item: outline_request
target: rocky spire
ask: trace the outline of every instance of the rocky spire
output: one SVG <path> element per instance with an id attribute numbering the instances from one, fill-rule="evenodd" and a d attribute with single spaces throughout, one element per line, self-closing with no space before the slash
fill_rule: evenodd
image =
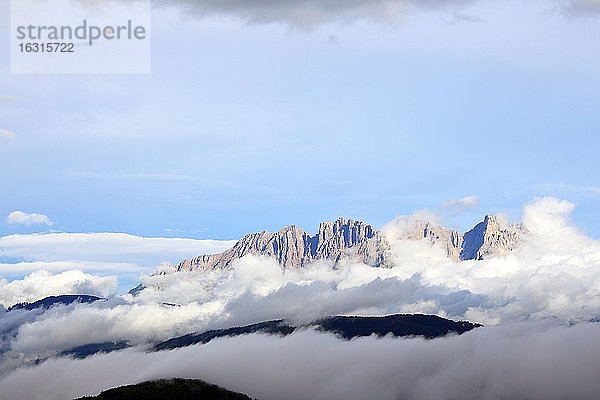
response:
<path id="1" fill-rule="evenodd" d="M 464 234 L 462 249 L 460 253 L 460 260 L 466 260 L 471 259 L 480 260 L 495 255 L 505 255 L 519 245 L 521 240 L 521 235 L 524 231 L 523 225 L 510 225 L 504 226 L 500 222 L 497 216 L 486 215 L 483 221 L 475 226 L 474 228 Z"/>

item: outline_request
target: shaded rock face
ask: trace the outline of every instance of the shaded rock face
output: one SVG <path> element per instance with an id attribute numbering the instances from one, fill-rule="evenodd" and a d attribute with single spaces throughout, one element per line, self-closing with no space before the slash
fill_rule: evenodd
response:
<path id="1" fill-rule="evenodd" d="M 287 268 L 302 267 L 313 261 L 325 259 L 337 263 L 345 259 L 355 259 L 368 265 L 375 266 L 381 266 L 385 260 L 385 252 L 389 249 L 389 245 L 382 235 L 371 226 L 360 221 L 348 220 L 341 218 L 334 222 L 324 222 L 319 225 L 319 232 L 312 237 L 295 225 L 288 226 L 275 233 L 264 231 L 246 235 L 229 250 L 218 254 L 200 256 L 190 260 L 185 260 L 176 267 L 177 271 L 198 269 L 205 270 L 229 268 L 235 260 L 247 255 L 260 255 L 275 258 L 282 267 Z"/>
<path id="2" fill-rule="evenodd" d="M 464 234 L 464 241 L 462 249 L 460 253 L 460 259 L 465 260 L 470 259 L 481 260 L 490 256 L 501 255 L 506 255 L 520 244 L 522 235 L 525 231 L 523 225 L 510 225 L 503 227 L 496 216 L 489 216 L 484 217 L 484 221 L 478 224 L 471 230 Z"/>
<path id="3" fill-rule="evenodd" d="M 337 264 L 343 260 L 353 259 L 375 267 L 386 266 L 386 255 L 390 247 L 384 236 L 370 225 L 357 221 L 340 218 L 334 222 L 324 222 L 319 225 L 318 233 L 312 236 L 294 225 L 288 226 L 275 233 L 264 231 L 246 235 L 229 250 L 218 254 L 200 256 L 193 259 L 185 260 L 176 267 L 177 271 L 224 269 L 231 267 L 234 261 L 246 255 L 259 255 L 273 258 L 284 268 L 299 268 L 317 260 L 330 260 Z M 433 245 L 440 245 L 444 247 L 448 257 L 458 261 L 463 260 L 478 260 L 497 255 L 505 255 L 519 245 L 524 228 L 520 225 L 511 225 L 503 226 L 495 216 L 486 216 L 483 221 L 464 234 L 427 221 L 417 221 L 412 229 L 403 235 L 402 239 L 411 240 L 426 240 Z"/>

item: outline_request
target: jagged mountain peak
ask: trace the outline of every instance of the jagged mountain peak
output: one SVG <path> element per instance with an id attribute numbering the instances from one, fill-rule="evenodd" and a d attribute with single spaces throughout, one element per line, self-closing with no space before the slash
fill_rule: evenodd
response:
<path id="1" fill-rule="evenodd" d="M 179 271 L 202 269 L 200 270 L 223 269 L 231 267 L 234 261 L 246 255 L 259 255 L 274 258 L 284 268 L 299 268 L 317 260 L 329 260 L 336 264 L 343 260 L 353 259 L 372 266 L 383 266 L 387 264 L 387 255 L 390 245 L 383 234 L 372 226 L 359 220 L 347 219 L 341 217 L 334 221 L 326 221 L 319 224 L 317 233 L 312 236 L 296 225 L 288 225 L 274 233 L 263 231 L 246 235 L 230 249 L 219 254 L 205 255 L 182 261 L 175 269 Z M 504 255 L 516 247 L 520 242 L 524 228 L 520 225 L 510 225 L 505 223 L 501 217 L 494 215 L 486 215 L 483 220 L 465 234 L 444 227 L 432 221 L 423 220 L 413 220 L 399 238 L 405 240 L 427 240 L 432 244 L 440 244 L 445 247 L 448 257 L 457 260 L 477 260 L 496 255 Z"/>
<path id="2" fill-rule="evenodd" d="M 370 225 L 363 222 L 350 219 L 339 218 L 335 221 L 327 221 L 319 224 L 318 233 L 312 236 L 307 233 L 296 225 L 288 225 L 274 233 L 265 231 L 246 235 L 236 243 L 234 247 L 222 253 L 211 255 L 205 255 L 189 260 L 185 260 L 177 266 L 177 270 L 228 268 L 237 259 L 249 254 L 268 256 L 276 259 L 283 268 L 301 267 L 313 261 L 323 259 L 331 260 L 337 263 L 342 259 L 353 258 L 373 266 L 380 266 L 384 260 L 384 252 L 388 250 L 389 244 L 384 240 L 382 235 Z"/>
<path id="3" fill-rule="evenodd" d="M 479 223 L 472 229 L 464 234 L 464 241 L 460 255 L 460 260 L 473 259 L 480 260 L 492 255 L 505 255 L 520 244 L 521 236 L 525 231 L 524 227 L 519 224 L 508 224 L 504 222 L 502 218 L 496 215 L 486 215 L 483 221 Z"/>

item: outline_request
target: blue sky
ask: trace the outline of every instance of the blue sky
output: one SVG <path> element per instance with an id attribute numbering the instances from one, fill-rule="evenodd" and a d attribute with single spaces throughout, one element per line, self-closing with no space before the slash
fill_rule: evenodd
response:
<path id="1" fill-rule="evenodd" d="M 599 127 L 600 71 L 598 7 L 590 1 L 478 2 L 460 1 L 448 6 L 417 7 L 411 1 L 387 2 L 407 5 L 391 15 L 377 13 L 379 1 L 371 1 L 369 18 L 328 10 L 315 20 L 298 22 L 291 6 L 267 5 L 257 11 L 234 1 L 222 10 L 211 1 L 183 13 L 184 0 L 166 8 L 154 1 L 152 36 L 152 73 L 147 75 L 11 75 L 7 57 L 0 58 L 0 129 L 15 135 L 0 135 L 0 235 L 46 231 L 83 232 L 124 232 L 144 236 L 234 239 L 246 233 L 295 223 L 312 232 L 320 221 L 345 216 L 364 220 L 379 226 L 396 216 L 427 208 L 440 212 L 446 224 L 465 230 L 486 213 L 504 212 L 517 219 L 523 204 L 541 195 L 553 195 L 576 203 L 575 223 L 594 237 L 600 237 Z M 54 225 L 14 225 L 3 221 L 15 209 L 49 216 Z M 479 204 L 455 214 L 442 204 L 471 195 L 479 197 Z M 0 54 L 8 54 L 7 1 L 2 0 Z"/>

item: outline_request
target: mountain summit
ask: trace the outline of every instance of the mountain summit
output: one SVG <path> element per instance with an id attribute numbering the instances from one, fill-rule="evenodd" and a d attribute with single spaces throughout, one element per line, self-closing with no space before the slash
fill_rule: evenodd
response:
<path id="1" fill-rule="evenodd" d="M 319 226 L 318 233 L 312 236 L 295 225 L 287 226 L 274 233 L 264 231 L 246 235 L 230 249 L 218 254 L 204 255 L 182 261 L 174 270 L 181 271 L 223 269 L 230 268 L 235 260 L 247 255 L 259 255 L 273 258 L 284 268 L 299 268 L 317 260 L 331 260 L 336 264 L 343 260 L 356 260 L 374 267 L 386 266 L 387 260 L 386 255 L 391 246 L 382 233 L 366 223 L 350 219 L 340 218 L 333 222 L 322 222 Z M 407 240 L 427 240 L 431 243 L 444 246 L 449 257 L 456 260 L 479 260 L 498 255 L 505 255 L 520 244 L 523 227 L 515 224 L 503 226 L 497 217 L 488 215 L 472 229 L 464 234 L 426 221 L 417 221 L 401 238 Z"/>
<path id="2" fill-rule="evenodd" d="M 340 218 L 334 222 L 322 222 L 319 226 L 319 232 L 312 237 L 295 225 L 287 226 L 275 233 L 264 231 L 247 235 L 237 242 L 234 247 L 222 253 L 210 255 L 203 255 L 190 260 L 185 260 L 176 267 L 177 271 L 198 269 L 207 270 L 218 268 L 228 268 L 235 260 L 247 255 L 262 255 L 275 258 L 283 268 L 302 267 L 313 261 L 324 259 L 331 260 L 337 263 L 344 259 L 354 258 L 372 266 L 381 266 L 385 260 L 385 252 L 389 249 L 389 245 L 380 232 L 376 230 L 370 225 L 354 220 Z"/>
<path id="3" fill-rule="evenodd" d="M 422 221 L 415 221 L 409 231 L 400 237 L 409 240 L 427 240 L 432 244 L 441 244 L 445 249 L 448 257 L 458 261 L 467 260 L 479 260 L 495 256 L 506 255 L 520 244 L 525 228 L 520 224 L 503 224 L 497 216 L 491 215 L 486 215 L 483 221 L 464 234 L 430 222 Z"/>

